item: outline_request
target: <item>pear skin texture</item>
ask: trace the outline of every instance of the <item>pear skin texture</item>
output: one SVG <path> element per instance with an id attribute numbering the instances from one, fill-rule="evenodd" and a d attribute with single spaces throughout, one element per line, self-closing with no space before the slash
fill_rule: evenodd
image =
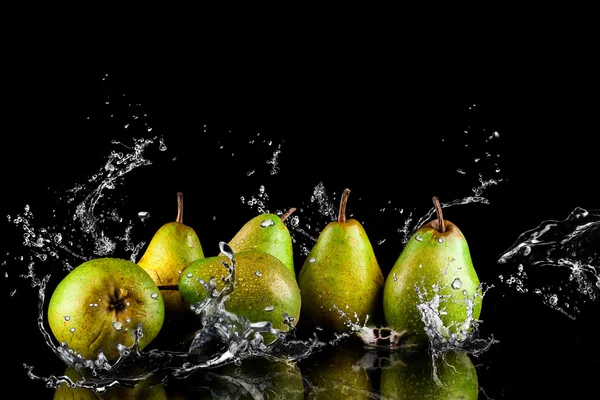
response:
<path id="1" fill-rule="evenodd" d="M 348 331 L 347 318 L 355 322 L 355 312 L 359 319 L 358 323 L 363 324 L 368 314 L 371 318 L 380 304 L 380 296 L 384 283 L 384 279 L 368 237 L 362 225 L 356 219 L 349 219 L 345 222 L 331 222 L 324 228 L 307 257 L 297 278 L 302 295 L 302 310 L 315 325 L 338 332 Z M 347 314 L 348 318 L 341 317 L 334 305 Z"/>
<path id="2" fill-rule="evenodd" d="M 144 348 L 157 336 L 162 327 L 164 319 L 164 303 L 156 285 L 150 276 L 138 265 L 128 260 L 113 258 L 97 258 L 80 264 L 62 279 L 54 290 L 48 305 L 48 322 L 53 335 L 59 343 L 66 342 L 70 349 L 87 359 L 95 360 L 100 349 L 109 360 L 116 360 L 120 355 L 117 348 L 117 342 L 127 347 L 132 346 L 134 342 L 134 329 L 142 322 L 143 336 L 140 340 L 140 348 Z"/>
<path id="3" fill-rule="evenodd" d="M 294 266 L 292 241 L 290 233 L 287 227 L 278 215 L 269 213 L 265 213 L 257 216 L 248 221 L 236 234 L 228 244 L 235 253 L 253 250 L 262 251 L 271 254 L 277 258 L 289 269 L 295 274 Z M 272 225 L 269 221 L 272 221 Z"/>
<path id="4" fill-rule="evenodd" d="M 166 400 L 168 397 L 165 389 L 163 385 L 153 385 L 150 378 L 137 383 L 135 387 L 128 387 L 114 386 L 107 389 L 105 393 L 101 394 L 90 389 L 75 387 L 70 387 L 63 383 L 55 390 L 53 400 L 98 400 L 102 399 L 107 400 Z M 69 377 L 73 382 L 78 382 L 84 378 L 78 374 L 73 368 L 69 367 L 65 372 L 65 376 Z"/>
<path id="5" fill-rule="evenodd" d="M 289 327 L 283 323 L 284 318 L 281 314 L 286 313 L 295 318 L 294 326 L 299 321 L 301 306 L 301 294 L 294 274 L 277 258 L 267 253 L 256 251 L 248 251 L 235 254 L 236 270 L 236 287 L 225 303 L 226 310 L 244 317 L 253 322 L 268 321 L 278 330 L 287 331 Z M 192 263 L 184 270 L 179 285 L 179 290 L 187 306 L 203 300 L 206 296 L 206 291 L 198 279 L 208 282 L 211 277 L 215 278 L 218 290 L 222 289 L 224 285 L 222 279 L 229 274 L 221 262 L 230 262 L 226 256 L 214 256 L 197 260 Z M 274 338 L 270 333 L 264 333 L 265 343 L 270 343 Z M 268 307 L 275 307 L 270 311 L 264 311 Z M 254 272 L 260 271 L 260 277 Z"/>
<path id="6" fill-rule="evenodd" d="M 472 299 L 477 292 L 473 309 L 473 319 L 478 319 L 481 311 L 482 294 L 479 280 L 472 262 L 467 241 L 457 226 L 449 221 L 445 221 L 446 230 L 443 234 L 433 227 L 431 222 L 418 229 L 405 246 L 386 279 L 383 295 L 383 304 L 384 316 L 388 326 L 399 331 L 408 330 L 407 340 L 411 343 L 425 345 L 428 340 L 417 304 L 421 303 L 414 286 L 417 285 L 425 301 L 431 301 L 434 296 L 433 285 L 439 285 L 438 295 L 443 296 L 445 302 L 440 301 L 440 309 L 445 308 L 446 314 L 440 316 L 444 324 L 452 332 L 458 332 L 467 318 L 467 307 L 466 298 Z"/>
<path id="7" fill-rule="evenodd" d="M 478 400 L 479 386 L 476 368 L 467 353 L 461 352 L 449 352 L 444 354 L 444 359 L 437 359 L 435 363 L 438 382 L 434 379 L 432 357 L 426 352 L 421 352 L 415 357 L 411 357 L 390 367 L 381 369 L 380 388 L 382 398 L 398 400 L 418 399 L 437 400 Z"/>
<path id="8" fill-rule="evenodd" d="M 157 285 L 178 285 L 182 270 L 191 262 L 204 257 L 203 249 L 196 233 L 192 228 L 182 223 L 174 221 L 165 224 L 157 230 L 144 253 L 137 263 L 148 272 Z M 161 290 L 165 305 L 167 317 L 177 314 L 181 314 L 187 311 L 178 290 Z"/>

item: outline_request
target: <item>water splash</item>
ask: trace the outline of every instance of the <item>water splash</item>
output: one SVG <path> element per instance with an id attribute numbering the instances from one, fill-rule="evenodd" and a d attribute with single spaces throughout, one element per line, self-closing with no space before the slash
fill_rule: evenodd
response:
<path id="1" fill-rule="evenodd" d="M 157 376 L 167 380 L 185 378 L 199 370 L 210 369 L 233 363 L 238 365 L 245 359 L 257 357 L 274 361 L 290 363 L 307 357 L 327 344 L 314 337 L 302 341 L 295 338 L 295 319 L 287 314 L 282 315 L 283 321 L 289 330 L 283 331 L 272 327 L 271 322 L 261 321 L 251 321 L 226 310 L 226 301 L 236 288 L 236 265 L 233 250 L 224 242 L 220 242 L 220 251 L 228 257 L 230 263 L 222 262 L 228 273 L 223 279 L 224 287 L 219 291 L 214 277 L 203 284 L 207 294 L 204 300 L 191 305 L 191 309 L 199 318 L 202 327 L 196 333 L 187 351 L 178 351 L 155 349 L 145 351 L 141 349 L 139 344 L 143 334 L 142 324 L 132 331 L 134 342 L 130 348 L 116 343 L 120 356 L 112 364 L 100 350 L 96 359 L 86 359 L 69 348 L 66 343 L 56 345 L 44 325 L 45 315 L 45 293 L 50 274 L 38 281 L 38 327 L 46 343 L 65 364 L 87 377 L 76 383 L 66 377 L 43 377 L 33 374 L 33 366 L 24 365 L 29 376 L 33 379 L 45 381 L 47 387 L 56 388 L 62 383 L 66 383 L 70 386 L 91 389 L 98 392 L 104 392 L 108 388 L 128 382 L 133 383 Z M 141 372 L 123 375 L 123 371 L 130 369 L 131 365 L 145 365 Z M 275 340 L 265 345 L 262 334 L 267 332 L 275 336 Z"/>
<path id="2" fill-rule="evenodd" d="M 597 300 L 600 293 L 600 211 L 576 207 L 564 220 L 545 220 L 536 227 L 521 234 L 509 249 L 500 256 L 498 263 L 504 265 L 518 265 L 518 271 L 505 279 L 503 274 L 499 279 L 511 287 L 514 283 L 517 290 L 522 293 L 530 292 L 541 297 L 544 304 L 574 320 L 581 311 L 581 304 Z M 536 275 L 535 283 L 529 283 L 529 275 Z"/>

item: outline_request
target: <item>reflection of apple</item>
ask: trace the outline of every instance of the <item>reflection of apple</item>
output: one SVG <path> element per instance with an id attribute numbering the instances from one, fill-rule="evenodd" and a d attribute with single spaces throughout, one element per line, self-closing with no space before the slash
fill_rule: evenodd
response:
<path id="1" fill-rule="evenodd" d="M 165 390 L 164 385 L 154 385 L 151 378 L 140 381 L 133 387 L 113 386 L 109 388 L 105 392 L 101 394 L 91 389 L 74 387 L 69 387 L 66 383 L 61 383 L 54 393 L 53 400 L 68 400 L 79 399 L 83 400 L 114 399 L 137 399 L 160 400 L 168 398 Z M 69 367 L 65 372 L 65 376 L 69 377 L 74 382 L 82 381 L 82 377 L 73 369 Z"/>
<path id="2" fill-rule="evenodd" d="M 150 276 L 138 265 L 128 260 L 116 258 L 97 258 L 83 263 L 74 269 L 58 284 L 51 297 L 48 308 L 48 320 L 51 331 L 59 342 L 66 343 L 69 348 L 86 359 L 96 359 L 100 350 L 110 360 L 114 360 L 121 356 L 116 345 L 132 346 L 134 342 L 134 331 L 141 322 L 143 335 L 139 342 L 142 349 L 155 338 L 161 329 L 164 319 L 164 304 L 158 288 Z"/>

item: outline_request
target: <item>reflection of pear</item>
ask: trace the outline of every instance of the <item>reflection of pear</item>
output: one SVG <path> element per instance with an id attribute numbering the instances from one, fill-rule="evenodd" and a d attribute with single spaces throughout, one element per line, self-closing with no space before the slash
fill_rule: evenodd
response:
<path id="1" fill-rule="evenodd" d="M 236 234 L 228 244 L 235 253 L 253 250 L 262 251 L 271 254 L 277 258 L 289 269 L 295 274 L 293 258 L 293 250 L 292 241 L 289 230 L 284 222 L 295 209 L 294 207 L 280 217 L 276 214 L 268 213 L 261 214 L 248 221 Z"/>
<path id="2" fill-rule="evenodd" d="M 165 304 L 166 319 L 182 313 L 186 310 L 177 288 L 181 273 L 188 263 L 204 257 L 203 251 L 198 237 L 193 228 L 183 224 L 183 196 L 180 191 L 177 195 L 178 203 L 178 212 L 176 220 L 165 224 L 159 228 L 151 240 L 145 252 L 137 264 L 146 270 L 152 277 L 158 286 L 165 286 L 169 287 L 160 290 Z"/>
<path id="3" fill-rule="evenodd" d="M 460 334 L 471 329 L 473 325 L 463 326 L 465 322 L 470 322 L 466 311 L 472 307 L 472 320 L 477 320 L 480 314 L 482 298 L 479 279 L 473 266 L 467 241 L 456 225 L 443 219 L 439 199 L 433 197 L 438 218 L 419 228 L 405 246 L 386 279 L 383 295 L 383 309 L 387 325 L 399 331 L 406 330 L 411 337 L 408 342 L 427 343 L 424 323 L 417 305 L 423 302 L 433 302 L 436 290 L 440 299 L 439 310 L 444 310 L 440 317 L 445 326 L 452 333 Z M 423 297 L 422 302 L 414 287 L 418 287 Z"/>
<path id="4" fill-rule="evenodd" d="M 307 398 L 312 400 L 321 399 L 372 399 L 374 386 L 372 380 L 360 363 L 363 355 L 362 347 L 352 342 L 342 342 L 332 347 L 326 348 L 314 356 L 304 360 L 307 364 L 301 364 L 301 370 L 309 382 L 307 386 Z"/>
<path id="5" fill-rule="evenodd" d="M 73 400 L 77 399 L 86 400 L 113 399 L 134 400 L 141 399 L 156 400 L 167 399 L 166 391 L 162 385 L 155 385 L 150 378 L 138 382 L 134 387 L 113 386 L 107 389 L 106 392 L 101 394 L 91 389 L 75 387 L 69 387 L 66 383 L 61 383 L 59 387 L 55 390 L 53 399 L 57 400 Z M 69 377 L 74 382 L 82 381 L 82 377 L 73 368 L 69 367 L 65 372 L 65 376 Z"/>
<path id="6" fill-rule="evenodd" d="M 432 359 L 428 352 L 415 352 L 412 356 L 404 358 L 402 362 L 381 370 L 380 392 L 383 398 L 393 400 L 416 399 L 439 400 L 477 400 L 479 390 L 477 372 L 468 354 L 461 352 L 447 352 L 433 364 Z M 432 365 L 436 367 L 435 373 Z"/>
<path id="7" fill-rule="evenodd" d="M 300 400 L 304 399 L 304 387 L 302 375 L 300 369 L 297 365 L 279 361 L 269 360 L 265 358 L 244 359 L 241 365 L 229 364 L 208 370 L 203 376 L 196 376 L 192 379 L 188 379 L 182 382 L 178 382 L 167 388 L 169 399 L 193 400 L 208 399 L 228 399 L 232 400 L 253 399 L 281 399 Z"/>
<path id="8" fill-rule="evenodd" d="M 339 332 L 348 330 L 348 320 L 359 323 L 364 323 L 368 315 L 372 321 L 373 314 L 377 311 L 384 279 L 368 237 L 362 225 L 355 219 L 346 219 L 346 204 L 350 190 L 344 189 L 341 199 L 338 220 L 327 224 L 320 234 L 306 259 L 298 276 L 298 281 L 302 295 L 302 311 L 315 325 Z M 347 317 L 340 317 L 340 311 L 346 313 Z"/>

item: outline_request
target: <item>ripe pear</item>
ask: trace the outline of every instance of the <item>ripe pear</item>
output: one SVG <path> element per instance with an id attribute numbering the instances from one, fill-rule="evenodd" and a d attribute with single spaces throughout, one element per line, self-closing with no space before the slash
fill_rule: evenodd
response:
<path id="1" fill-rule="evenodd" d="M 298 281 L 302 296 L 302 311 L 312 323 L 335 332 L 348 331 L 348 318 L 359 324 L 364 323 L 368 315 L 371 319 L 380 303 L 380 296 L 384 283 L 384 279 L 369 239 L 362 225 L 355 219 L 346 219 L 346 205 L 350 190 L 346 188 L 342 194 L 337 221 L 328 223 L 320 234 L 305 261 L 298 276 Z M 340 310 L 346 313 L 346 318 L 340 315 Z"/>
<path id="2" fill-rule="evenodd" d="M 417 351 L 402 358 L 402 362 L 397 362 L 392 366 L 381 369 L 380 388 L 382 398 L 399 400 L 408 399 L 449 400 L 477 400 L 479 391 L 477 372 L 475 366 L 467 353 L 455 351 L 444 353 L 441 357 L 433 359 L 428 352 Z"/>
<path id="3" fill-rule="evenodd" d="M 181 273 L 185 266 L 191 262 L 204 257 L 203 250 L 196 231 L 191 227 L 183 223 L 183 193 L 177 192 L 178 210 L 176 220 L 162 225 L 153 236 L 144 253 L 137 263 L 147 271 L 161 289 L 161 294 L 164 300 L 167 318 L 173 317 L 178 318 L 187 311 L 178 290 L 178 285 Z"/>
<path id="4" fill-rule="evenodd" d="M 226 310 L 246 318 L 252 322 L 259 322 L 264 321 L 271 322 L 273 327 L 282 331 L 288 331 L 289 326 L 283 323 L 285 313 L 295 319 L 292 325 L 296 325 L 300 317 L 301 303 L 301 294 L 294 274 L 277 258 L 268 253 L 257 251 L 246 251 L 235 254 L 235 288 L 225 303 Z M 179 285 L 179 290 L 185 303 L 189 307 L 193 304 L 204 300 L 206 296 L 206 289 L 199 281 L 209 282 L 210 278 L 214 276 L 219 292 L 224 286 L 223 278 L 228 275 L 228 270 L 224 267 L 223 262 L 231 263 L 226 256 L 213 256 L 194 261 L 184 270 Z M 271 343 L 275 338 L 271 333 L 263 333 L 264 343 Z"/>
<path id="5" fill-rule="evenodd" d="M 48 305 L 48 322 L 53 335 L 59 343 L 66 343 L 70 349 L 84 358 L 94 360 L 101 350 L 108 360 L 115 360 L 120 357 L 117 344 L 131 347 L 134 343 L 134 331 L 141 322 L 143 335 L 139 341 L 140 348 L 144 348 L 157 336 L 162 327 L 164 319 L 164 303 L 157 286 L 148 273 L 138 265 L 128 260 L 116 258 L 98 258 L 84 262 L 71 271 L 62 279 L 54 290 Z"/>
<path id="6" fill-rule="evenodd" d="M 276 214 L 270 213 L 264 213 L 257 216 L 245 223 L 228 244 L 235 253 L 238 253 L 251 250 L 263 251 L 272 255 L 279 259 L 283 264 L 295 274 L 294 266 L 292 241 L 290 233 L 284 221 L 296 210 L 292 208 L 280 217 Z"/>
<path id="7" fill-rule="evenodd" d="M 472 329 L 471 322 L 480 316 L 482 295 L 479 280 L 473 265 L 468 244 L 463 234 L 455 224 L 443 219 L 442 210 L 438 198 L 433 197 L 437 218 L 422 226 L 415 232 L 407 243 L 387 276 L 383 294 L 383 306 L 384 316 L 388 326 L 398 331 L 407 330 L 407 343 L 427 345 L 427 337 L 424 323 L 417 305 L 427 302 L 434 302 L 439 295 L 439 308 L 441 321 L 448 330 L 447 335 L 456 334 L 459 339 L 464 338 L 464 334 Z M 467 318 L 467 309 L 472 307 L 472 319 Z M 420 301 L 418 289 L 423 297 Z"/>

